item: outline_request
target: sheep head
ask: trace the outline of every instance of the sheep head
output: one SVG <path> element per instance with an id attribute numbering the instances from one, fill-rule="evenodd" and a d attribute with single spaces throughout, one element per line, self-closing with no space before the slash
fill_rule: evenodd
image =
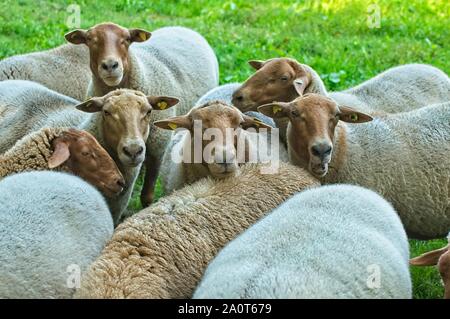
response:
<path id="1" fill-rule="evenodd" d="M 420 256 L 414 258 L 410 260 L 410 264 L 416 266 L 428 266 L 437 265 L 445 286 L 445 290 L 444 299 L 450 299 L 450 244 L 443 248 L 428 252 Z M 449 240 L 450 243 L 450 237 Z"/>
<path id="2" fill-rule="evenodd" d="M 118 87 L 127 76 L 129 69 L 129 57 L 128 50 L 130 45 L 134 42 L 142 42 L 148 40 L 151 36 L 150 32 L 140 29 L 127 29 L 113 23 L 103 23 L 94 26 L 87 30 L 78 29 L 70 32 L 65 35 L 67 41 L 74 44 L 84 44 L 89 47 L 90 59 L 90 67 L 92 72 L 95 77 L 109 87 Z"/>
<path id="3" fill-rule="evenodd" d="M 351 123 L 364 123 L 372 120 L 372 117 L 366 114 L 345 106 L 339 106 L 332 99 L 316 94 L 307 94 L 289 103 L 281 102 L 275 102 L 258 107 L 258 111 L 269 117 L 276 118 L 288 118 L 290 122 L 287 134 L 290 151 L 295 154 L 296 157 L 302 165 L 317 177 L 322 177 L 326 175 L 328 171 L 328 166 L 332 158 L 334 139 L 336 128 L 339 121 Z"/>
<path id="4" fill-rule="evenodd" d="M 178 103 L 178 99 L 172 97 L 160 96 L 145 96 L 142 92 L 126 89 L 120 89 L 111 92 L 102 97 L 94 97 L 76 106 L 76 108 L 82 111 L 92 113 L 101 113 L 101 126 L 103 138 L 105 142 L 107 150 L 117 158 L 124 167 L 136 167 L 141 164 L 145 160 L 146 143 L 149 133 L 149 127 L 151 116 L 153 110 L 165 110 Z"/>
<path id="5" fill-rule="evenodd" d="M 105 195 L 112 198 L 122 192 L 124 184 L 124 180 L 120 171 L 112 158 L 93 136 L 87 132 L 74 129 L 69 129 L 64 131 L 56 138 L 52 142 L 53 152 L 48 162 L 50 169 L 55 168 L 63 165 L 72 173 L 80 177 L 96 187 Z"/>
<path id="6" fill-rule="evenodd" d="M 258 106 L 276 101 L 289 102 L 302 95 L 311 82 L 312 75 L 296 60 L 287 58 L 276 58 L 265 61 L 259 61 L 253 60 L 248 63 L 258 71 L 247 79 L 240 88 L 233 93 L 232 103 L 242 111 L 255 111 Z"/>
<path id="7" fill-rule="evenodd" d="M 251 145 L 247 143 L 246 136 L 242 131 L 252 128 L 257 131 L 263 128 L 270 129 L 271 127 L 254 118 L 241 113 L 237 108 L 218 101 L 213 101 L 191 110 L 187 115 L 174 117 L 164 120 L 155 122 L 154 125 L 163 129 L 174 130 L 178 128 L 190 130 L 190 134 L 189 155 L 183 154 L 183 161 L 186 163 L 196 163 L 201 164 L 206 167 L 210 175 L 216 178 L 224 178 L 236 174 L 239 168 L 239 164 L 245 163 L 249 157 Z"/>

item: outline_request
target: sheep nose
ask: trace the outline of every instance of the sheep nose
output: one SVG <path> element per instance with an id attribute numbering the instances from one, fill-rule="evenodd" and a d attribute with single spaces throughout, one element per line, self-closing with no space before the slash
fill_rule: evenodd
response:
<path id="1" fill-rule="evenodd" d="M 241 93 L 235 93 L 234 95 L 233 93 L 232 100 L 232 104 L 241 103 L 244 101 L 244 95 Z"/>
<path id="2" fill-rule="evenodd" d="M 117 185 L 121 187 L 121 188 L 125 188 L 126 184 L 125 186 L 125 182 L 124 178 L 120 177 L 117 181 Z"/>
<path id="3" fill-rule="evenodd" d="M 313 155 L 318 157 L 322 159 L 330 154 L 332 150 L 332 146 L 326 143 L 321 143 L 319 144 L 313 145 L 311 148 L 311 152 Z"/>
<path id="4" fill-rule="evenodd" d="M 226 150 L 222 150 L 224 151 L 218 151 L 216 154 L 215 159 L 215 163 L 221 165 L 227 166 L 227 164 L 233 163 L 235 159 L 235 154 Z"/>
<path id="5" fill-rule="evenodd" d="M 117 61 L 113 60 L 106 60 L 108 61 L 103 61 L 101 65 L 102 69 L 106 71 L 111 72 L 117 69 L 119 65 L 119 63 Z"/>
<path id="6" fill-rule="evenodd" d="M 129 157 L 133 159 L 137 158 L 137 157 L 143 153 L 144 149 L 142 146 L 137 145 L 134 145 L 130 146 L 124 146 L 123 148 L 123 152 Z"/>

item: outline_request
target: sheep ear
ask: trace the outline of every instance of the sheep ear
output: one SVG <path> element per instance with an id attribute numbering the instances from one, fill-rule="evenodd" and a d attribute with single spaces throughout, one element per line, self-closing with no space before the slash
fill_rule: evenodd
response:
<path id="1" fill-rule="evenodd" d="M 242 128 L 246 130 L 246 129 L 253 128 L 257 130 L 258 131 L 261 129 L 266 129 L 270 131 L 273 127 L 269 125 L 268 125 L 256 118 L 243 114 L 243 120 L 244 120 L 240 125 Z"/>
<path id="2" fill-rule="evenodd" d="M 73 44 L 84 44 L 86 43 L 87 35 L 87 30 L 77 29 L 68 33 L 64 36 L 67 41 Z"/>
<path id="3" fill-rule="evenodd" d="M 266 104 L 258 107 L 257 111 L 269 117 L 274 118 L 282 118 L 287 117 L 290 105 L 288 103 L 278 102 L 273 102 L 275 103 Z"/>
<path id="4" fill-rule="evenodd" d="M 177 116 L 175 117 L 169 118 L 165 120 L 155 121 L 153 124 L 158 127 L 163 129 L 170 130 L 175 130 L 179 128 L 191 129 L 192 127 L 192 123 L 191 119 L 187 116 Z"/>
<path id="5" fill-rule="evenodd" d="M 360 123 L 369 122 L 373 120 L 373 118 L 369 115 L 362 112 L 357 111 L 354 109 L 350 107 L 344 106 L 339 106 L 340 113 L 339 116 L 339 120 L 350 123 Z"/>
<path id="6" fill-rule="evenodd" d="M 450 246 L 448 246 L 441 249 L 436 250 L 423 254 L 420 256 L 413 258 L 410 260 L 410 264 L 416 266 L 429 266 L 436 265 L 438 262 L 441 256 L 446 252 L 447 252 Z"/>
<path id="7" fill-rule="evenodd" d="M 154 110 L 164 110 L 169 108 L 179 103 L 179 99 L 177 98 L 165 96 L 147 96 L 148 101 Z"/>
<path id="8" fill-rule="evenodd" d="M 306 88 L 309 84 L 310 83 L 309 78 L 305 75 L 304 75 L 295 79 L 293 83 L 296 91 L 299 95 L 299 96 L 303 96 L 304 92 Z"/>
<path id="9" fill-rule="evenodd" d="M 130 36 L 131 38 L 131 42 L 142 42 L 146 41 L 151 38 L 151 33 L 145 30 L 141 29 L 129 29 Z"/>
<path id="10" fill-rule="evenodd" d="M 48 167 L 51 169 L 58 167 L 68 160 L 70 156 L 69 146 L 68 146 L 67 142 L 63 141 L 62 138 L 56 138 L 53 142 L 54 151 L 48 161 Z"/>
<path id="11" fill-rule="evenodd" d="M 93 113 L 101 111 L 103 107 L 104 103 L 104 99 L 101 97 L 94 97 L 76 106 L 77 109 L 88 113 Z"/>
<path id="12" fill-rule="evenodd" d="M 265 61 L 261 60 L 251 60 L 247 62 L 249 63 L 248 64 L 254 68 L 256 70 L 258 70 L 264 65 Z"/>

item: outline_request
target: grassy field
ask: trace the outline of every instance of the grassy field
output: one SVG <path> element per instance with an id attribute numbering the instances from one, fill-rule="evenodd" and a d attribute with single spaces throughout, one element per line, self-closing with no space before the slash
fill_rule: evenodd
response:
<path id="1" fill-rule="evenodd" d="M 361 82 L 390 67 L 400 64 L 415 62 L 432 64 L 450 74 L 450 5 L 448 0 L 376 1 L 381 14 L 380 28 L 368 27 L 369 12 L 373 15 L 371 1 L 329 0 L 325 1 L 265 0 L 257 1 L 235 0 L 231 1 L 199 0 L 163 0 L 143 1 L 129 0 L 113 1 L 61 1 L 3 0 L 0 6 L 0 58 L 22 53 L 50 48 L 64 43 L 63 34 L 70 30 L 66 23 L 69 13 L 67 9 L 70 4 L 78 4 L 81 10 L 81 27 L 86 28 L 100 22 L 111 21 L 130 27 L 139 27 L 151 30 L 168 25 L 181 25 L 193 28 L 205 36 L 217 54 L 221 69 L 221 83 L 245 80 L 252 72 L 246 61 L 252 59 L 264 59 L 280 56 L 290 56 L 310 65 L 319 72 L 330 90 L 339 90 Z M 413 268 L 414 298 L 442 298 L 443 290 L 437 270 L 432 268 Z M 444 240 L 428 241 L 411 241 L 412 256 L 443 246 Z M 136 195 L 130 205 L 134 208 L 140 208 Z"/>

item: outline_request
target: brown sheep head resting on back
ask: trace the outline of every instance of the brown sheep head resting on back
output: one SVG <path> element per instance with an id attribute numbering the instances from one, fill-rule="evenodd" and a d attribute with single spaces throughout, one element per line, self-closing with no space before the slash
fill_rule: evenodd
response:
<path id="1" fill-rule="evenodd" d="M 249 111 L 256 111 L 257 107 L 274 101 L 285 102 L 289 102 L 302 95 L 310 84 L 312 80 L 312 75 L 300 63 L 293 59 L 287 58 L 276 58 L 265 61 L 260 61 L 254 60 L 248 62 L 257 71 L 244 82 L 240 88 L 233 93 L 232 102 L 234 105 L 244 112 Z"/>
<path id="2" fill-rule="evenodd" d="M 258 107 L 258 111 L 269 117 L 276 118 L 288 118 L 290 122 L 290 126 L 287 133 L 288 142 L 291 151 L 305 168 L 318 177 L 322 177 L 326 175 L 328 171 L 328 166 L 331 161 L 335 140 L 335 133 L 340 121 L 354 124 L 372 121 L 372 116 L 358 111 L 346 106 L 338 106 L 336 102 L 329 98 L 316 94 L 307 94 L 289 103 L 281 102 L 275 102 Z"/>
<path id="3" fill-rule="evenodd" d="M 89 48 L 90 58 L 90 68 L 95 78 L 102 81 L 107 87 L 123 87 L 122 83 L 126 82 L 129 69 L 129 57 L 128 50 L 130 45 L 134 42 L 142 42 L 147 40 L 151 37 L 151 33 L 145 30 L 139 29 L 127 29 L 113 23 L 101 23 L 87 30 L 78 29 L 70 32 L 65 35 L 66 40 L 73 44 L 84 44 Z"/>
<path id="4" fill-rule="evenodd" d="M 53 152 L 48 162 L 50 169 L 58 167 L 61 167 L 85 180 L 99 189 L 105 196 L 112 197 L 119 194 L 123 190 L 124 184 L 124 180 L 115 162 L 107 152 L 90 133 L 74 129 L 68 129 L 52 141 Z"/>

